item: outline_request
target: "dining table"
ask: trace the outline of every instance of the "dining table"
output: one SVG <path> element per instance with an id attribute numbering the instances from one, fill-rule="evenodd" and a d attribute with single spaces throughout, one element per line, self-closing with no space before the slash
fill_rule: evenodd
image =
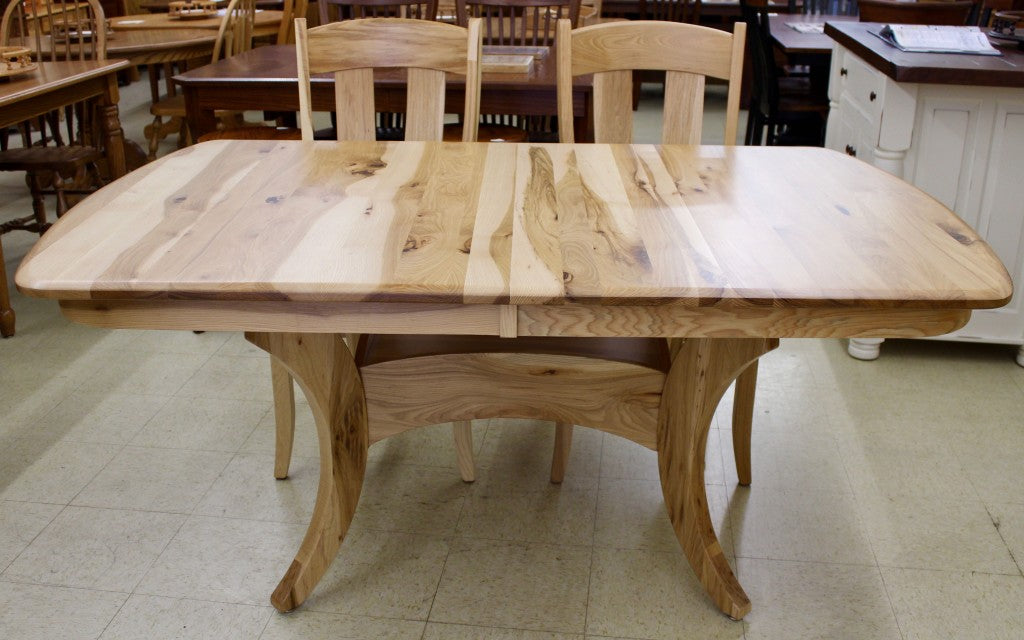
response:
<path id="1" fill-rule="evenodd" d="M 349 333 L 501 336 L 511 342 L 549 336 L 667 338 L 672 349 L 668 368 L 628 404 L 629 424 L 563 402 L 571 422 L 623 436 L 656 451 L 668 518 L 700 584 L 720 611 L 739 620 L 752 605 L 725 557 L 710 518 L 704 482 L 704 449 L 717 402 L 736 376 L 784 338 L 911 337 L 943 334 L 964 325 L 975 308 L 996 308 L 1011 299 L 1012 282 L 994 252 L 969 226 L 924 192 L 861 161 L 821 148 L 507 143 L 251 141 L 215 140 L 174 152 L 113 183 L 71 210 L 32 249 L 15 276 L 23 294 L 57 300 L 65 317 L 87 325 L 111 328 L 238 331 L 279 360 L 296 377 L 313 410 L 320 447 L 320 477 L 314 511 L 305 538 L 270 599 L 281 612 L 296 608 L 312 593 L 342 544 L 359 499 L 369 444 L 418 426 L 414 396 L 434 401 L 452 390 L 429 372 L 399 380 L 372 364 L 358 365 L 344 338 Z M 488 378 L 486 393 L 496 393 L 503 417 L 535 417 L 535 405 L 572 378 L 556 364 L 539 365 L 530 383 Z M 524 406 L 500 403 L 505 384 L 529 384 L 536 392 Z"/>
<path id="2" fill-rule="evenodd" d="M 156 13 L 134 14 L 122 16 L 111 19 L 111 26 L 114 31 L 182 29 L 210 29 L 216 31 L 220 27 L 225 9 L 221 9 L 218 16 L 200 19 L 183 19 L 171 16 L 166 13 Z M 257 38 L 277 35 L 283 15 L 283 11 L 257 9 L 254 17 L 253 36 Z"/>
<path id="3" fill-rule="evenodd" d="M 185 97 L 188 126 L 196 138 L 217 128 L 216 110 L 260 110 L 280 112 L 298 112 L 298 79 L 294 45 L 273 45 L 256 48 L 217 62 L 176 75 L 173 80 L 181 87 Z M 480 113 L 556 117 L 556 52 L 554 47 L 539 47 L 528 69 L 523 72 L 482 72 Z M 406 109 L 405 74 L 399 70 L 375 70 L 375 107 L 377 111 L 404 113 Z M 593 140 L 592 75 L 574 77 L 572 98 L 576 140 Z M 311 94 L 314 111 L 335 111 L 333 75 L 319 74 L 312 77 Z M 465 83 L 462 77 L 450 74 L 446 80 L 446 113 L 462 113 Z M 502 47 L 484 47 L 483 56 L 501 56 Z"/>
<path id="4" fill-rule="evenodd" d="M 7 128 L 66 106 L 89 100 L 96 100 L 99 111 L 99 130 L 110 175 L 116 179 L 126 173 L 124 138 L 118 112 L 117 72 L 129 67 L 128 61 L 111 59 L 103 61 L 71 61 L 37 62 L 33 71 L 9 77 L 0 83 L 0 127 Z M 15 313 L 10 304 L 7 280 L 2 251 L 0 246 L 0 336 L 9 337 L 15 334 Z M 10 228 L 0 223 L 0 236 Z"/>

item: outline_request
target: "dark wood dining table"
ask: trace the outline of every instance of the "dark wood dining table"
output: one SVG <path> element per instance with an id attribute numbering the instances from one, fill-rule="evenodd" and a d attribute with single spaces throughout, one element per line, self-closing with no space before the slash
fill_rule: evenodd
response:
<path id="1" fill-rule="evenodd" d="M 275 45 L 255 49 L 175 76 L 174 81 L 180 85 L 184 93 L 189 127 L 196 138 L 216 129 L 215 109 L 284 111 L 298 111 L 298 85 L 294 45 Z M 555 80 L 556 56 L 553 48 L 545 55 L 536 59 L 528 73 L 483 73 L 480 113 L 553 117 L 557 115 Z M 592 76 L 574 78 L 573 99 L 576 139 L 582 141 L 593 140 Z M 399 71 L 376 72 L 376 109 L 401 114 L 406 108 L 404 73 Z M 327 75 L 312 78 L 312 102 L 314 111 L 334 111 L 333 78 Z M 464 82 L 460 76 L 448 77 L 446 100 L 446 113 L 462 113 L 464 98 Z"/>
<path id="2" fill-rule="evenodd" d="M 773 40 L 777 49 L 791 58 L 795 57 L 822 56 L 830 58 L 835 42 L 832 38 L 824 34 L 823 29 L 825 23 L 831 21 L 857 21 L 857 16 L 821 14 L 779 14 L 769 17 L 769 25 Z M 809 33 L 803 33 L 790 26 L 790 23 L 814 25 L 821 25 L 822 30 Z"/>
<path id="3" fill-rule="evenodd" d="M 117 104 L 119 98 L 116 73 L 130 66 L 126 60 L 113 59 L 104 61 L 73 61 L 39 62 L 36 70 L 25 74 L 12 77 L 0 83 L 0 126 L 5 128 L 69 105 L 97 98 L 100 110 L 100 131 L 111 177 L 118 178 L 126 173 L 123 132 L 120 123 Z M 0 246 L 0 335 L 6 338 L 15 334 L 15 314 L 10 304 L 2 248 Z M 0 224 L 0 236 L 4 230 Z"/>

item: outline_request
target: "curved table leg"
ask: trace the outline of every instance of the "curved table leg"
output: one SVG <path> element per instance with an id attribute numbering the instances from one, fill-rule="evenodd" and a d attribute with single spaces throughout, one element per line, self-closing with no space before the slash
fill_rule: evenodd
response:
<path id="1" fill-rule="evenodd" d="M 475 466 L 473 453 L 472 430 L 470 421 L 457 421 L 453 423 L 453 438 L 456 449 L 458 465 L 463 482 L 475 482 Z"/>
<path id="2" fill-rule="evenodd" d="M 362 384 L 351 353 L 341 336 L 329 334 L 246 333 L 246 338 L 274 356 L 295 379 L 303 390 L 312 410 L 317 428 L 320 450 L 320 476 L 316 501 L 310 525 L 295 558 L 271 597 L 271 604 L 281 612 L 291 611 L 307 598 L 335 557 L 351 522 L 359 498 L 367 461 L 368 433 L 366 405 Z"/>
<path id="3" fill-rule="evenodd" d="M 751 448 L 752 426 L 758 366 L 756 359 L 748 365 L 736 379 L 732 419 L 733 449 L 739 484 L 747 487 L 752 482 L 751 459 Z"/>
<path id="4" fill-rule="evenodd" d="M 555 440 L 552 458 L 550 481 L 555 484 L 559 484 L 563 482 L 568 463 L 571 447 L 574 425 L 570 423 L 557 422 L 555 425 Z"/>
<path id="5" fill-rule="evenodd" d="M 659 469 L 665 502 L 678 539 L 697 577 L 717 606 L 731 618 L 740 619 L 750 611 L 750 602 L 727 562 L 716 535 L 710 517 L 704 483 L 705 453 L 708 433 L 717 403 L 730 384 L 755 359 L 779 345 L 776 339 L 739 339 L 687 339 L 679 345 L 666 381 L 658 422 L 657 439 Z"/>
<path id="6" fill-rule="evenodd" d="M 271 355 L 271 370 L 275 423 L 275 452 L 274 473 L 275 479 L 284 479 L 288 478 L 294 439 L 295 417 L 295 407 L 293 378 L 284 365 L 275 357 Z"/>

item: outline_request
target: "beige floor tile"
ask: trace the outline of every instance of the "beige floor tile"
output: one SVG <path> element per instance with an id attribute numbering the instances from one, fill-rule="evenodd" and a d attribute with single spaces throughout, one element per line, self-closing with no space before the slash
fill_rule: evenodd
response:
<path id="1" fill-rule="evenodd" d="M 64 398 L 70 394 L 81 384 L 81 380 L 54 374 L 48 381 L 36 381 L 19 379 L 8 382 L 0 383 L 4 391 L 0 399 L 0 437 L 18 437 L 25 433 L 31 433 L 32 426 L 56 407 Z M 11 364 L 9 369 L 13 370 L 20 366 L 20 361 Z M 8 369 L 7 364 L 0 368 Z M 60 370 L 51 370 L 52 373 Z"/>
<path id="2" fill-rule="evenodd" d="M 833 435 L 802 431 L 783 431 L 754 428 L 751 439 L 751 467 L 752 483 L 760 489 L 772 491 L 799 491 L 807 489 L 849 494 L 852 490 L 842 456 Z M 725 444 L 723 456 L 726 476 L 730 485 L 737 482 L 735 459 L 732 453 L 733 431 L 722 430 L 722 439 Z"/>
<path id="3" fill-rule="evenodd" d="M 121 445 L 69 442 L 51 442 L 44 439 L 26 438 L 8 443 L 3 453 L 3 463 L 0 467 L 0 499 L 68 504 L 114 456 L 121 449 Z"/>
<path id="4" fill-rule="evenodd" d="M 486 435 L 482 448 L 477 456 L 477 482 L 495 492 L 504 487 L 511 492 L 542 490 L 550 481 L 550 470 L 554 439 L 554 423 L 542 421 L 505 419 L 489 421 Z M 584 479 L 597 477 L 599 473 L 602 442 L 602 433 L 592 429 L 576 426 L 573 433 L 573 440 L 563 486 L 575 487 L 577 482 L 588 484 Z"/>
<path id="5" fill-rule="evenodd" d="M 101 640 L 133 640 L 137 639 L 156 640 L 248 640 L 258 638 L 273 612 L 271 608 L 142 595 L 135 594 L 130 597 L 101 636 Z"/>
<path id="6" fill-rule="evenodd" d="M 972 434 L 953 440 L 951 445 L 956 453 L 965 473 L 977 494 L 987 503 L 1002 502 L 1007 503 L 1024 504 L 1024 491 L 1021 487 L 1021 478 L 1024 467 L 1024 432 L 1018 415 L 1014 421 L 1007 423 L 1000 429 L 990 428 L 990 433 L 980 434 Z"/>
<path id="7" fill-rule="evenodd" d="M 217 352 L 218 355 L 227 356 L 237 356 L 258 357 L 268 359 L 268 367 L 269 365 L 269 357 L 267 353 L 246 340 L 243 332 L 234 332 L 229 334 L 228 338 L 221 346 Z"/>
<path id="8" fill-rule="evenodd" d="M 132 339 L 125 345 L 125 349 L 161 353 L 177 353 L 210 356 L 218 352 L 232 334 L 224 332 L 209 332 L 195 333 L 191 331 L 153 331 L 141 330 L 134 331 Z"/>
<path id="9" fill-rule="evenodd" d="M 907 640 L 928 640 L 934 638 L 984 638 L 992 640 L 1015 640 L 1020 638 L 1024 629 L 1024 577 L 952 572 L 883 568 L 882 572 L 903 636 Z"/>
<path id="10" fill-rule="evenodd" d="M 302 525 L 192 516 L 184 524 L 135 589 L 135 593 L 263 606 L 268 603 L 270 595 L 292 561 L 307 527 Z"/>
<path id="11" fill-rule="evenodd" d="M 425 623 L 421 621 L 414 621 L 354 616 L 340 614 L 317 612 L 300 609 L 286 615 L 274 613 L 259 640 L 336 640 L 347 639 L 368 640 L 420 640 Z"/>
<path id="12" fill-rule="evenodd" d="M 35 538 L 53 519 L 63 508 L 59 505 L 23 502 L 0 501 L 0 571 L 6 568 Z"/>
<path id="13" fill-rule="evenodd" d="M 74 498 L 72 505 L 185 513 L 190 513 L 232 458 L 230 453 L 147 448 L 130 446 L 120 451 L 110 463 Z"/>
<path id="14" fill-rule="evenodd" d="M 891 434 L 883 437 L 858 438 L 840 437 L 840 449 L 856 495 L 862 500 L 885 499 L 924 499 L 970 501 L 979 499 L 959 461 L 948 445 L 948 439 L 916 443 Z"/>
<path id="15" fill-rule="evenodd" d="M 200 368 L 209 358 L 203 355 L 130 351 L 122 351 L 100 354 L 90 360 L 93 366 L 79 390 L 90 393 L 107 393 L 112 392 L 170 396 L 180 389 Z"/>
<path id="16" fill-rule="evenodd" d="M 873 550 L 880 566 L 955 571 L 975 571 L 987 573 L 1018 574 L 1018 570 L 989 513 L 981 502 L 961 502 L 914 499 L 891 500 L 880 499 L 861 503 L 860 508 Z"/>
<path id="17" fill-rule="evenodd" d="M 396 532 L 447 535 L 454 533 L 471 486 L 463 482 L 460 475 L 452 470 L 434 467 L 383 464 L 375 460 L 369 463 L 357 510 L 355 523 L 362 528 Z"/>
<path id="18" fill-rule="evenodd" d="M 1006 544 L 1018 567 L 1024 570 L 1024 505 L 1014 504 L 997 504 L 987 505 L 987 509 L 996 523 L 1000 535 Z"/>
<path id="19" fill-rule="evenodd" d="M 449 548 L 449 543 L 443 538 L 418 534 L 395 533 L 353 528 L 349 531 L 336 559 L 312 595 L 303 606 L 310 610 L 364 616 L 426 620 Z"/>
<path id="20" fill-rule="evenodd" d="M 17 584 L 0 581 L 0 637 L 21 640 L 91 640 L 97 638 L 128 597 L 125 593 L 24 584 Z"/>
<path id="21" fill-rule="evenodd" d="M 53 441 L 91 442 L 123 445 L 129 442 L 168 401 L 168 397 L 113 393 L 76 393 L 69 395 L 44 417 L 34 422 L 24 435 L 43 438 Z"/>
<path id="22" fill-rule="evenodd" d="M 369 459 L 382 465 L 405 464 L 442 467 L 457 470 L 457 458 L 453 440 L 453 431 L 450 423 L 446 423 L 413 429 L 376 443 L 369 448 Z M 486 420 L 472 421 L 472 434 L 475 456 L 479 458 L 488 428 Z M 479 459 L 476 465 L 479 469 Z"/>
<path id="23" fill-rule="evenodd" d="M 622 549 L 638 549 L 671 552 L 682 552 L 666 510 L 660 482 L 611 478 L 602 478 L 598 497 L 594 541 L 594 546 Z M 731 528 L 728 521 L 728 494 L 724 486 L 707 484 L 705 488 L 716 534 L 725 553 L 731 557 L 734 553 Z"/>
<path id="24" fill-rule="evenodd" d="M 855 501 L 851 495 L 841 493 L 810 491 L 780 491 L 762 490 L 756 483 L 749 488 L 738 488 L 732 494 L 730 500 L 730 514 L 735 553 L 739 557 L 853 564 L 873 566 L 875 562 L 865 528 L 857 513 Z"/>
<path id="25" fill-rule="evenodd" d="M 738 560 L 737 575 L 752 603 L 752 610 L 744 619 L 747 640 L 853 638 L 860 640 L 900 640 L 901 636 L 879 571 L 876 567 L 747 559 Z"/>
<path id="26" fill-rule="evenodd" d="M 272 392 L 269 360 L 238 356 L 214 355 L 208 359 L 180 389 L 176 395 L 183 397 L 227 399 L 231 400 L 268 401 L 272 399 Z"/>
<path id="27" fill-rule="evenodd" d="M 296 391 L 296 402 L 295 423 L 292 454 L 296 457 L 306 457 L 319 458 L 319 447 L 314 419 L 309 405 L 300 399 L 301 395 Z M 274 455 L 276 446 L 276 430 L 274 409 L 270 408 L 261 419 L 258 424 L 240 448 L 240 452 Z M 372 459 L 374 451 L 383 444 L 379 443 L 369 448 L 369 455 Z"/>
<path id="28" fill-rule="evenodd" d="M 7 569 L 2 575 L 7 580 L 126 592 L 133 589 L 182 524 L 184 517 L 180 515 L 74 507 L 67 507 L 49 524 Z"/>
<path id="29" fill-rule="evenodd" d="M 185 398 L 177 397 L 171 399 L 133 439 L 131 443 L 136 446 L 237 452 L 272 406 L 269 401 L 243 401 L 203 398 Z"/>
<path id="30" fill-rule="evenodd" d="M 619 436 L 604 433 L 600 472 L 600 477 L 660 481 L 656 452 Z M 712 453 L 713 449 L 709 447 L 706 458 L 713 457 Z"/>
<path id="31" fill-rule="evenodd" d="M 555 633 L 486 627 L 432 623 L 428 623 L 422 640 L 583 640 L 583 636 L 576 634 Z"/>
<path id="32" fill-rule="evenodd" d="M 465 537 L 508 540 L 518 542 L 539 542 L 553 544 L 592 544 L 598 483 L 594 479 L 592 488 L 573 488 L 550 484 L 538 491 L 511 493 L 507 491 L 490 492 L 487 487 L 474 488 L 458 521 L 458 535 Z"/>
<path id="33" fill-rule="evenodd" d="M 610 636 L 656 640 L 675 640 L 699 632 L 701 639 L 738 639 L 743 637 L 743 625 L 724 616 L 707 597 L 684 556 L 678 552 L 668 552 L 595 548 L 591 576 L 586 631 L 589 636 Z"/>
<path id="34" fill-rule="evenodd" d="M 583 633 L 587 609 L 587 593 L 591 554 L 590 547 L 551 545 L 468 539 L 456 539 L 448 557 L 430 616 L 430 621 L 570 633 Z"/>
<path id="35" fill-rule="evenodd" d="M 254 454 L 236 454 L 202 498 L 195 510 L 196 515 L 201 515 L 302 524 L 307 524 L 311 519 L 319 478 L 319 459 L 293 457 L 289 477 L 284 480 L 274 479 L 274 457 Z"/>

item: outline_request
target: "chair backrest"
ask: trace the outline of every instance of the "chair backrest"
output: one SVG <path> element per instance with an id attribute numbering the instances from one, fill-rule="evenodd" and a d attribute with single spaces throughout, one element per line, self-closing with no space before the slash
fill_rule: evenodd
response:
<path id="1" fill-rule="evenodd" d="M 538 46 L 550 46 L 555 41 L 555 27 L 559 20 L 567 18 L 574 29 L 578 23 L 580 0 L 456 0 L 457 23 L 464 26 L 471 17 L 483 19 L 483 40 L 486 45 Z"/>
<path id="2" fill-rule="evenodd" d="M 231 0 L 221 21 L 214 47 L 212 58 L 214 62 L 252 49 L 255 12 L 255 0 Z"/>
<path id="3" fill-rule="evenodd" d="M 667 144 L 699 144 L 702 129 L 705 76 L 729 81 L 725 123 L 725 144 L 732 145 L 736 139 L 745 34 L 745 24 L 737 22 L 732 33 L 690 24 L 654 21 L 640 21 L 605 23 L 573 30 L 568 19 L 558 22 L 557 65 L 557 82 L 559 129 L 562 142 L 573 142 L 572 99 L 572 81 L 575 76 L 594 74 L 595 141 L 607 143 L 629 143 L 632 139 L 632 70 L 666 70 L 662 141 Z"/>
<path id="4" fill-rule="evenodd" d="M 891 0 L 858 0 L 860 22 L 870 22 L 910 24 L 951 25 L 966 25 L 976 5 L 974 0 L 907 2 Z"/>
<path id="5" fill-rule="evenodd" d="M 284 0 L 282 14 L 282 18 L 276 39 L 276 44 L 281 45 L 294 44 L 294 19 L 300 17 L 306 17 L 308 9 L 309 0 Z"/>
<path id="6" fill-rule="evenodd" d="M 299 76 L 300 124 L 303 140 L 313 140 L 310 76 L 315 73 L 334 73 L 338 140 L 374 140 L 376 131 L 373 69 L 378 68 L 403 68 L 407 70 L 406 140 L 435 141 L 442 140 L 445 94 L 445 72 L 466 76 L 462 141 L 476 141 L 479 116 L 481 39 L 480 20 L 471 20 L 467 27 L 429 21 L 397 18 L 376 18 L 342 21 L 307 30 L 305 18 L 296 19 L 296 51 Z"/>
<path id="7" fill-rule="evenodd" d="M 403 18 L 427 20 L 437 20 L 438 4 L 436 0 L 318 0 L 318 6 L 321 25 L 344 20 L 366 18 Z"/>
<path id="8" fill-rule="evenodd" d="M 701 0 L 640 0 L 640 17 L 644 20 L 656 20 L 696 24 L 699 22 L 701 7 Z"/>
<path id="9" fill-rule="evenodd" d="M 26 4 L 26 0 L 13 0 L 5 9 L 0 25 L 0 45 L 17 44 L 32 49 L 40 60 L 61 60 L 106 59 L 106 17 L 98 0 L 50 0 L 46 3 L 38 2 Z"/>

